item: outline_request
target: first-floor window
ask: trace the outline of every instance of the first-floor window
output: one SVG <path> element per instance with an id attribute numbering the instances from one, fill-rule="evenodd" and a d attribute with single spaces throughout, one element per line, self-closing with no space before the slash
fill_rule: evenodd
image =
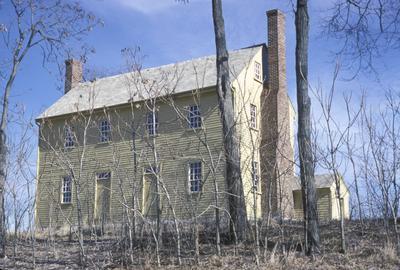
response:
<path id="1" fill-rule="evenodd" d="M 62 203 L 71 203 L 72 201 L 72 177 L 70 176 L 65 176 L 64 178 L 63 176 L 62 189 Z"/>
<path id="2" fill-rule="evenodd" d="M 189 189 L 191 193 L 195 193 L 200 192 L 201 188 L 202 174 L 202 164 L 199 160 L 198 162 L 193 162 L 189 163 Z"/>
<path id="3" fill-rule="evenodd" d="M 252 176 L 253 188 L 254 190 L 258 190 L 259 179 L 258 162 L 254 161 L 252 163 Z"/>

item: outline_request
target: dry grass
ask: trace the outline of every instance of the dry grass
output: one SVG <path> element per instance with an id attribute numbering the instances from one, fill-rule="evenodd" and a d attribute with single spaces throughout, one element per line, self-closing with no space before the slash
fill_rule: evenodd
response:
<path id="1" fill-rule="evenodd" d="M 321 225 L 321 255 L 314 258 L 305 257 L 301 251 L 302 243 L 302 229 L 300 224 L 286 224 L 282 226 L 275 225 L 269 232 L 268 236 L 269 242 L 268 248 L 264 256 L 264 248 L 262 248 L 258 266 L 257 266 L 254 246 L 251 242 L 239 244 L 235 255 L 235 246 L 226 244 L 222 248 L 223 256 L 219 257 L 215 255 L 215 249 L 213 243 L 204 240 L 201 245 L 200 264 L 195 264 L 193 249 L 190 240 L 183 241 L 183 266 L 177 267 L 173 245 L 174 241 L 166 242 L 161 254 L 162 269 L 237 269 L 322 269 L 326 270 L 335 269 L 400 269 L 400 260 L 396 252 L 396 247 L 387 241 L 381 224 L 377 221 L 368 223 L 366 227 L 361 230 L 360 224 L 356 222 L 348 222 L 346 235 L 348 248 L 347 254 L 339 254 L 339 226 L 335 223 Z M 109 236 L 85 242 L 86 252 L 88 260 L 87 269 L 156 269 L 156 256 L 151 240 L 135 248 L 133 264 L 128 267 L 124 265 L 124 256 L 121 248 L 121 244 L 116 237 Z M 70 242 L 65 238 L 58 238 L 56 242 L 38 241 L 35 248 L 36 269 L 79 269 L 78 260 L 79 249 L 76 242 Z M 10 244 L 7 252 L 8 258 L 0 262 L 0 269 L 32 269 L 32 250 L 28 241 L 18 240 L 16 258 L 12 256 L 13 252 Z"/>

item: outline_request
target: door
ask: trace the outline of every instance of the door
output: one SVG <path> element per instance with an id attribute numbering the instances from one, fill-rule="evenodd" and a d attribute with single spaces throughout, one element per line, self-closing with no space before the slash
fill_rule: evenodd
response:
<path id="1" fill-rule="evenodd" d="M 110 217 L 110 193 L 111 195 L 110 189 L 111 187 L 109 178 L 105 179 L 97 179 L 96 185 L 95 216 L 96 221 L 102 224 L 103 224 L 108 222 Z"/>
<path id="2" fill-rule="evenodd" d="M 144 174 L 143 185 L 143 215 L 146 217 L 155 218 L 157 215 L 157 206 L 158 202 L 157 189 L 157 180 L 155 175 L 153 174 Z"/>

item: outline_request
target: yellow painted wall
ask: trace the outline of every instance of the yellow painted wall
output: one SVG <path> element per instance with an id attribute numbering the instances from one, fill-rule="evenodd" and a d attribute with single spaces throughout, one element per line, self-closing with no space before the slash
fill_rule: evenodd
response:
<path id="1" fill-rule="evenodd" d="M 331 219 L 340 220 L 339 200 L 336 194 L 336 186 L 334 182 L 331 187 L 325 188 L 317 188 L 318 204 L 318 208 L 319 218 L 323 220 Z M 350 216 L 350 195 L 348 190 L 341 177 L 340 191 L 341 189 L 341 197 L 343 198 L 344 212 L 344 218 L 349 220 Z M 295 215 L 296 219 L 303 219 L 301 191 L 299 190 L 293 191 L 293 196 L 295 211 Z"/>
<path id="2" fill-rule="evenodd" d="M 253 49 L 257 51 L 253 58 L 247 60 L 248 62 L 247 67 L 241 73 L 236 75 L 236 79 L 232 84 L 234 89 L 235 105 L 235 112 L 237 119 L 237 128 L 239 140 L 241 148 L 241 159 L 242 179 L 243 181 L 247 215 L 249 219 L 254 219 L 254 213 L 257 219 L 262 217 L 261 206 L 261 183 L 260 152 L 261 136 L 260 132 L 261 110 L 260 97 L 263 90 L 263 85 L 261 81 L 254 78 L 254 65 L 256 61 L 262 65 L 262 47 L 257 47 Z M 259 183 L 255 191 L 253 187 L 252 168 L 252 160 L 258 162 L 258 171 Z M 250 104 L 256 105 L 257 111 L 257 124 L 255 129 L 250 127 Z M 254 211 L 254 205 L 256 205 L 256 214 Z"/>
<path id="3" fill-rule="evenodd" d="M 106 118 L 103 111 L 94 112 L 90 120 L 89 115 L 75 115 L 75 120 L 70 116 L 52 119 L 42 125 L 39 146 L 36 221 L 40 228 L 48 227 L 50 222 L 55 226 L 76 224 L 77 216 L 77 199 L 74 191 L 72 204 L 61 205 L 61 187 L 62 177 L 73 172 L 81 187 L 80 195 L 82 207 L 83 220 L 87 223 L 93 221 L 96 173 L 111 171 L 111 216 L 113 221 L 121 220 L 127 206 L 131 207 L 134 199 L 138 208 L 142 207 L 142 185 L 144 169 L 155 162 L 152 147 L 152 138 L 146 135 L 144 122 L 146 110 L 141 102 L 132 106 L 126 106 L 108 110 L 112 125 L 112 143 L 99 143 L 98 120 Z M 213 178 L 210 165 L 214 164 L 216 171 L 215 177 L 220 189 L 225 191 L 225 164 L 222 152 L 222 133 L 215 89 L 210 89 L 194 99 L 192 94 L 185 94 L 173 100 L 182 117 L 174 110 L 170 100 L 159 101 L 157 105 L 159 124 L 159 135 L 155 137 L 158 158 L 161 162 L 161 178 L 170 196 L 173 206 L 179 218 L 188 218 L 205 211 L 203 216 L 213 216 L 215 210 L 209 205 L 215 205 Z M 200 195 L 188 194 L 188 162 L 192 160 L 203 160 L 203 191 Z M 195 130 L 188 128 L 185 117 L 186 115 L 185 106 L 195 103 L 199 104 L 203 119 L 203 128 Z M 69 150 L 63 149 L 63 128 L 66 120 L 71 121 L 77 133 L 79 146 Z M 171 218 L 171 212 L 165 195 L 163 198 L 163 215 Z M 219 194 L 220 206 L 225 207 L 226 203 L 223 191 Z M 135 173 L 133 149 L 135 142 L 137 165 Z M 88 123 L 87 136 L 83 135 L 84 125 Z M 132 139 L 132 128 L 136 133 L 136 139 Z M 207 142 L 209 148 L 205 147 L 200 141 Z M 73 183 L 73 190 L 77 189 L 77 183 Z M 84 136 L 88 140 L 83 147 Z"/>
<path id="4" fill-rule="evenodd" d="M 329 188 L 321 188 L 317 189 L 317 202 L 318 216 L 319 220 L 329 220 L 331 217 L 331 204 L 330 206 L 331 198 L 331 192 Z M 295 218 L 298 219 L 303 219 L 303 209 L 301 191 L 296 189 L 293 193 L 294 204 L 295 212 Z"/>
<path id="5" fill-rule="evenodd" d="M 344 218 L 349 220 L 350 216 L 350 195 L 349 191 L 344 182 L 342 177 L 340 177 L 340 196 L 343 200 Z M 331 191 L 332 199 L 331 197 L 332 203 L 332 218 L 338 220 L 340 219 L 340 208 L 339 203 L 340 201 L 337 195 L 336 186 L 334 182 L 331 187 Z"/>

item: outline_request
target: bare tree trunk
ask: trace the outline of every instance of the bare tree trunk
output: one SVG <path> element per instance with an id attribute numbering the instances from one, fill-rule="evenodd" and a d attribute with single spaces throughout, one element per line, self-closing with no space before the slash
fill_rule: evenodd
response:
<path id="1" fill-rule="evenodd" d="M 223 129 L 225 157 L 226 157 L 226 178 L 229 196 L 229 211 L 232 219 L 231 230 L 231 237 L 235 230 L 238 240 L 241 241 L 245 238 L 246 232 L 247 218 L 245 206 L 243 186 L 241 176 L 239 146 L 236 136 L 234 115 L 232 93 L 230 86 L 228 56 L 226 45 L 224 23 L 222 11 L 222 5 L 221 0 L 212 0 L 212 8 L 216 48 L 217 83 L 216 85 L 220 112 Z"/>
<path id="2" fill-rule="evenodd" d="M 296 34 L 296 68 L 297 90 L 298 116 L 298 139 L 300 163 L 300 171 L 301 177 L 305 226 L 306 251 L 308 255 L 312 255 L 316 252 L 319 252 L 319 232 L 317 216 L 316 189 L 315 190 L 314 168 L 311 141 L 311 127 L 310 112 L 311 102 L 308 93 L 308 50 L 309 28 L 309 20 L 307 4 L 307 0 L 297 0 L 297 8 L 295 16 Z"/>

